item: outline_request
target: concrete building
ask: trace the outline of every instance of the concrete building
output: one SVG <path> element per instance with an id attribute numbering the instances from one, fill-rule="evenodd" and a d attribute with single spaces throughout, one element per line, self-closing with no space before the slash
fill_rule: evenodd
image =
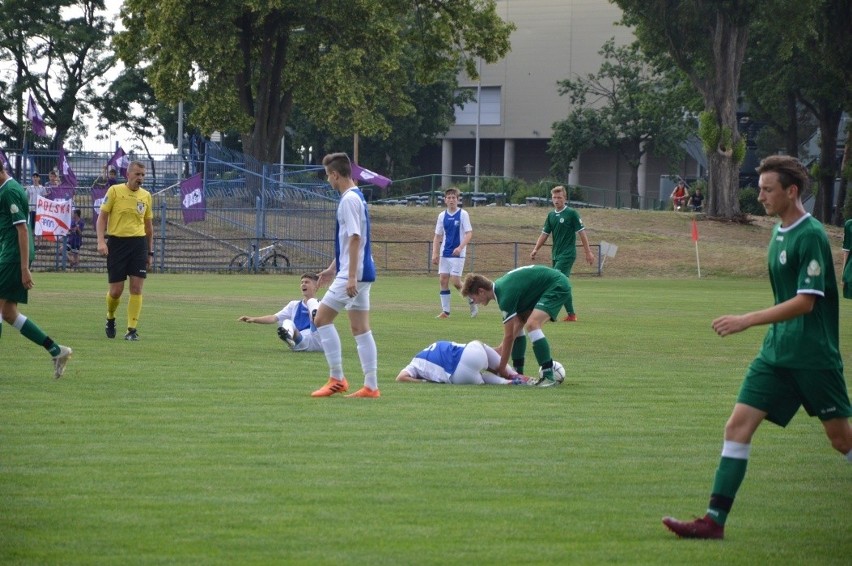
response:
<path id="1" fill-rule="evenodd" d="M 567 117 L 571 107 L 568 99 L 558 95 L 557 82 L 570 77 L 597 72 L 602 61 L 598 52 L 607 40 L 613 36 L 619 46 L 635 39 L 630 29 L 617 25 L 622 11 L 607 0 L 497 0 L 497 9 L 502 18 L 515 24 L 517 28 L 511 37 L 511 52 L 498 63 L 481 65 L 481 83 L 466 76 L 460 77 L 460 87 L 481 90 L 481 107 L 474 101 L 456 110 L 456 122 L 441 140 L 441 147 L 433 147 L 422 153 L 423 170 L 441 170 L 445 186 L 452 183 L 451 176 L 466 176 L 465 164 L 475 164 L 477 128 L 480 146 L 479 173 L 535 181 L 550 178 L 550 160 L 546 150 L 553 131 L 552 124 Z M 629 191 L 630 172 L 627 164 L 613 150 L 592 150 L 581 155 L 569 178 L 558 181 L 612 190 Z M 640 170 L 640 193 L 653 198 L 660 193 L 660 176 L 668 172 L 665 162 L 651 156 Z M 684 164 L 683 175 L 695 175 L 696 167 L 694 162 Z"/>

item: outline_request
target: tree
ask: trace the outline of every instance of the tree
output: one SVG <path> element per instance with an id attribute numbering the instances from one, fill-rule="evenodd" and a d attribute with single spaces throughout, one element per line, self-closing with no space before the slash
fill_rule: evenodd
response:
<path id="1" fill-rule="evenodd" d="M 668 56 L 676 66 L 686 74 L 703 99 L 704 107 L 700 132 L 708 157 L 709 180 L 706 211 L 712 216 L 732 218 L 739 216 L 738 191 L 739 163 L 744 155 L 744 143 L 738 131 L 737 108 L 740 75 L 749 35 L 749 26 L 758 3 L 753 0 L 697 0 L 693 2 L 672 2 L 668 0 L 612 0 L 624 10 L 624 23 L 634 26 L 642 48 L 651 56 Z"/>
<path id="2" fill-rule="evenodd" d="M 679 143 L 688 137 L 691 130 L 685 118 L 689 96 L 672 77 L 661 76 L 652 71 L 649 60 L 641 53 L 637 43 L 615 48 L 614 39 L 609 39 L 599 52 L 603 57 L 603 62 L 597 74 L 558 81 L 560 95 L 568 95 L 573 109 L 566 119 L 554 124 L 554 133 L 548 148 L 553 164 L 553 172 L 558 176 L 568 175 L 570 164 L 585 150 L 595 147 L 615 148 L 626 160 L 631 168 L 630 192 L 638 196 L 638 170 L 643 156 L 650 151 L 669 157 L 672 162 L 684 154 Z"/>
<path id="3" fill-rule="evenodd" d="M 411 70 L 418 86 L 428 85 L 463 64 L 474 76 L 477 56 L 493 63 L 508 52 L 511 26 L 497 16 L 494 0 L 354 0 L 344 3 L 327 1 L 277 0 L 261 3 L 249 0 L 208 0 L 201 9 L 196 3 L 141 0 L 127 0 L 121 13 L 127 31 L 118 36 L 116 44 L 127 67 L 144 64 L 158 100 L 173 104 L 182 99 L 192 100 L 195 109 L 190 119 L 205 131 L 236 129 L 242 133 L 244 151 L 263 162 L 277 161 L 281 138 L 295 104 L 315 126 L 337 136 L 389 136 L 391 117 L 411 116 L 415 110 L 409 88 Z M 417 47 L 419 54 L 411 69 L 401 67 L 403 49 Z"/>
<path id="4" fill-rule="evenodd" d="M 775 130 L 785 134 L 785 152 L 798 156 L 801 139 L 798 133 L 802 109 L 811 114 L 819 129 L 821 145 L 818 163 L 812 170 L 817 180 L 814 216 L 825 222 L 841 222 L 842 200 L 833 219 L 834 183 L 840 169 L 837 148 L 839 136 L 839 124 L 844 109 L 852 111 L 852 33 L 852 3 L 848 0 L 802 0 L 794 4 L 783 2 L 774 3 L 771 10 L 761 11 L 752 25 L 753 41 L 746 58 L 743 89 L 747 100 L 758 118 L 766 120 Z"/>
<path id="5" fill-rule="evenodd" d="M 27 90 L 32 93 L 42 111 L 45 120 L 55 128 L 51 146 L 58 147 L 63 143 L 71 129 L 81 124 L 81 116 L 90 112 L 88 101 L 105 82 L 104 75 L 114 64 L 114 57 L 107 49 L 114 25 L 103 16 L 104 0 L 44 0 L 37 2 L 18 0 L 5 0 L 0 21 L 0 60 L 15 62 L 15 76 L 8 83 L 4 78 L 0 84 L 3 99 L 0 120 L 13 134 L 14 139 L 22 146 L 24 134 L 23 107 Z"/>

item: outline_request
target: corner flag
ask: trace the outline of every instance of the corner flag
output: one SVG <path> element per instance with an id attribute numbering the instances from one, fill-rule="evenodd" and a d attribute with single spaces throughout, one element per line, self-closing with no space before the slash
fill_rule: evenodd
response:
<path id="1" fill-rule="evenodd" d="M 697 223 L 694 217 L 692 220 L 692 229 L 691 236 L 694 243 L 695 243 L 696 257 L 698 276 L 700 279 L 701 275 L 700 266 L 700 262 L 698 248 L 698 244 L 699 236 Z"/>

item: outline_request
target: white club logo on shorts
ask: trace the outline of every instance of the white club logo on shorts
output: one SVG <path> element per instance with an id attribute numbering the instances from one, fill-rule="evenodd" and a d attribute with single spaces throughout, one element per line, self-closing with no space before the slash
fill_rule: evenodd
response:
<path id="1" fill-rule="evenodd" d="M 807 268 L 807 274 L 813 277 L 817 277 L 821 275 L 821 267 L 817 260 L 811 260 Z"/>
<path id="2" fill-rule="evenodd" d="M 779 262 L 783 265 L 785 265 L 787 261 L 786 250 L 782 250 L 779 256 Z"/>

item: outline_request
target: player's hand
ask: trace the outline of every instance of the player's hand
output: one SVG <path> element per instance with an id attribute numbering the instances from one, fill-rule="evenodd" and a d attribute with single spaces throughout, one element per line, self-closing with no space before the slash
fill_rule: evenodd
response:
<path id="1" fill-rule="evenodd" d="M 108 247 L 106 243 L 101 243 L 99 242 L 97 246 L 97 251 L 100 255 L 105 256 L 109 255 L 108 254 Z"/>
<path id="2" fill-rule="evenodd" d="M 460 257 L 460 256 L 462 249 L 461 247 L 458 247 L 453 250 L 452 255 L 455 257 Z"/>
<path id="3" fill-rule="evenodd" d="M 738 315 L 726 315 L 715 319 L 712 323 L 712 329 L 721 337 L 740 332 L 747 329 L 748 325 L 744 316 Z"/>
<path id="4" fill-rule="evenodd" d="M 334 275 L 331 270 L 327 269 L 318 273 L 318 287 L 322 287 L 326 285 L 330 281 L 331 281 Z"/>
<path id="5" fill-rule="evenodd" d="M 21 281 L 24 288 L 28 290 L 34 288 L 34 283 L 31 272 L 29 268 L 23 268 L 21 275 L 22 276 Z"/>
<path id="6" fill-rule="evenodd" d="M 237 319 L 237 320 L 241 322 L 248 322 L 249 317 L 247 316 L 242 316 Z"/>
<path id="7" fill-rule="evenodd" d="M 357 281 L 349 280 L 347 282 L 346 290 L 347 296 L 351 297 L 355 297 L 358 293 L 357 286 Z"/>
<path id="8" fill-rule="evenodd" d="M 433 265 L 438 265 L 439 261 L 438 256 L 433 256 L 431 261 Z"/>
<path id="9" fill-rule="evenodd" d="M 593 265 L 595 260 L 594 254 L 590 250 L 586 252 L 586 260 L 589 265 Z"/>
<path id="10" fill-rule="evenodd" d="M 530 254 L 530 259 L 533 260 L 535 259 L 537 254 L 537 250 L 533 249 Z"/>

